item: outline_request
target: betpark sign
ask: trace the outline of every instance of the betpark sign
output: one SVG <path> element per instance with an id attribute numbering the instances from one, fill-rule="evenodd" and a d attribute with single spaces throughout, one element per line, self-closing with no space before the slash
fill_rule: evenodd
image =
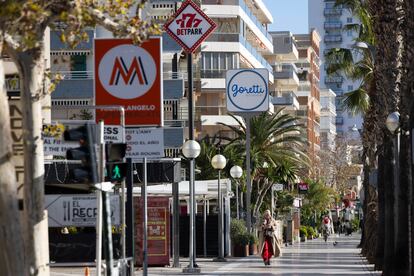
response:
<path id="1" fill-rule="evenodd" d="M 268 73 L 268 69 L 241 69 L 237 70 L 228 70 L 226 76 L 226 87 L 227 109 L 230 112 L 240 113 L 247 112 L 263 112 L 269 109 Z"/>

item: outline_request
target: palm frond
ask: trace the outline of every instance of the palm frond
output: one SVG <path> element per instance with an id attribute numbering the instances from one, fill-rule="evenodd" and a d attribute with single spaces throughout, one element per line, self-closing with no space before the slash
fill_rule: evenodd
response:
<path id="1" fill-rule="evenodd" d="M 351 111 L 354 114 L 362 114 L 366 112 L 369 108 L 369 97 L 367 91 L 361 87 L 357 89 L 349 92 L 345 94 L 343 101 L 343 105 L 345 106 L 347 110 Z"/>

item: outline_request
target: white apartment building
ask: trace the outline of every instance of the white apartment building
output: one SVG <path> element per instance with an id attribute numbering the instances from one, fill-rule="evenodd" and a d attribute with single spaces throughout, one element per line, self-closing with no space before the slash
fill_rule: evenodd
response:
<path id="1" fill-rule="evenodd" d="M 213 135 L 218 133 L 222 135 L 232 135 L 231 131 L 216 124 L 220 122 L 233 125 L 237 124 L 227 113 L 225 91 L 225 77 L 227 70 L 243 68 L 265 68 L 269 70 L 269 82 L 274 83 L 273 69 L 266 58 L 273 54 L 273 47 L 272 38 L 267 29 L 267 25 L 273 22 L 272 16 L 262 0 L 201 0 L 201 9 L 217 23 L 217 29 L 201 46 L 201 54 L 198 62 L 200 70 L 200 90 L 196 92 L 196 109 L 195 124 L 199 138 L 205 135 Z"/>
<path id="2" fill-rule="evenodd" d="M 327 151 L 333 151 L 335 148 L 336 128 L 335 124 L 336 120 L 336 113 L 335 100 L 336 96 L 334 92 L 330 89 L 320 89 L 320 103 L 321 107 L 320 124 L 320 137 L 321 149 Z"/>
<path id="3" fill-rule="evenodd" d="M 362 117 L 359 115 L 356 116 L 344 109 L 341 103 L 342 96 L 347 92 L 355 89 L 359 86 L 360 82 L 356 82 L 348 79 L 340 74 L 333 76 L 327 76 L 324 55 L 330 48 L 349 48 L 354 42 L 354 38 L 358 35 L 356 31 L 344 30 L 344 25 L 356 22 L 357 19 L 352 15 L 346 7 L 334 7 L 335 0 L 309 0 L 308 8 L 309 28 L 316 29 L 322 38 L 320 45 L 321 72 L 320 73 L 320 87 L 333 90 L 337 96 L 336 101 L 336 109 L 337 113 L 336 122 L 337 131 L 338 135 L 344 135 L 351 130 L 355 124 L 359 130 L 362 126 Z"/>

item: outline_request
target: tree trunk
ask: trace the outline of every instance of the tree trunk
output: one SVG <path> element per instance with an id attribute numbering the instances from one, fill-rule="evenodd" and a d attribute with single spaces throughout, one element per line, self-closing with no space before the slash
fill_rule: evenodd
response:
<path id="1" fill-rule="evenodd" d="M 8 102 L 5 89 L 4 68 L 3 60 L 0 55 L 0 233 L 2 248 L 0 251 L 0 270 L 2 275 L 25 275 L 24 268 L 24 253 L 23 234 L 20 219 L 20 213 L 18 209 L 18 202 L 17 185 L 14 166 L 11 160 L 13 154 L 12 145 L 9 110 Z M 2 47 L 0 44 L 0 54 L 2 51 Z"/>
<path id="2" fill-rule="evenodd" d="M 388 134 L 385 133 L 383 147 L 384 145 L 384 170 L 383 175 L 385 175 L 384 183 L 385 189 L 384 188 L 385 196 L 385 233 L 384 256 L 384 262 L 383 269 L 384 275 L 393 275 L 394 252 L 395 238 L 394 223 L 396 223 L 394 219 L 395 214 L 394 209 L 394 184 L 392 180 L 393 178 L 393 170 L 391 161 L 393 157 L 393 152 L 392 143 L 390 138 Z"/>
<path id="3" fill-rule="evenodd" d="M 413 168 L 413 161 L 411 155 L 413 151 L 411 142 L 413 138 L 414 118 L 414 107 L 413 103 L 414 85 L 414 0 L 406 0 L 403 7 L 404 13 L 404 18 L 402 26 L 402 32 L 404 40 L 404 48 L 402 62 L 403 75 L 402 79 L 401 100 L 401 109 L 402 127 L 405 132 L 409 131 L 410 135 L 403 138 L 402 145 L 405 139 L 408 146 L 407 152 L 403 153 L 403 147 L 401 147 L 401 161 L 400 163 L 404 169 L 400 175 L 400 182 L 405 182 L 404 187 L 407 191 L 408 198 L 407 199 L 409 231 L 408 231 L 407 243 L 411 242 L 408 249 L 411 254 L 408 259 L 409 265 L 411 268 L 410 275 L 414 275 L 414 234 L 413 227 L 414 223 L 413 208 L 413 191 L 412 187 L 414 183 L 412 178 Z M 406 171 L 410 174 L 405 176 Z"/>
<path id="4" fill-rule="evenodd" d="M 375 262 L 375 269 L 380 271 L 383 270 L 384 261 L 385 235 L 386 231 L 385 230 L 386 226 L 385 215 L 386 206 L 385 205 L 385 186 L 384 184 L 387 177 L 384 172 L 385 160 L 384 154 L 382 151 L 378 156 L 378 173 L 377 178 L 378 190 L 377 188 L 378 194 L 378 212 L 377 235 L 377 244 Z"/>
<path id="5" fill-rule="evenodd" d="M 42 123 L 41 100 L 44 87 L 42 86 L 45 71 L 44 50 L 43 44 L 40 48 L 35 48 L 22 52 L 13 52 L 12 56 L 19 70 L 21 82 L 21 98 L 23 117 L 23 122 L 24 160 L 24 216 L 26 224 L 26 234 L 25 238 L 27 269 L 26 275 L 49 275 L 48 256 L 49 256 L 48 247 L 47 221 L 45 221 L 44 204 L 44 166 L 43 143 L 41 137 Z"/>

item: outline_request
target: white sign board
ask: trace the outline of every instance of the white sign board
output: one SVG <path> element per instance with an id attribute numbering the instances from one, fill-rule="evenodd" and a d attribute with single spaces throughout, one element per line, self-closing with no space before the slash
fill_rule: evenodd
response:
<path id="1" fill-rule="evenodd" d="M 273 187 L 273 191 L 283 191 L 284 187 L 284 185 L 282 184 L 273 184 L 272 189 Z"/>
<path id="2" fill-rule="evenodd" d="M 95 195 L 83 195 L 45 195 L 45 208 L 48 212 L 48 223 L 49 227 L 79 226 L 96 226 L 97 204 Z M 110 198 L 111 217 L 113 225 L 120 225 L 120 203 L 119 196 L 113 194 Z"/>
<path id="3" fill-rule="evenodd" d="M 162 128 L 131 128 L 125 130 L 126 136 L 126 144 L 127 142 L 126 157 L 129 158 L 135 159 L 150 158 L 160 158 L 164 157 L 164 132 Z"/>
<path id="4" fill-rule="evenodd" d="M 230 112 L 235 112 L 239 113 L 246 112 L 263 112 L 269 110 L 269 100 L 268 79 L 269 73 L 267 69 L 240 69 L 238 70 L 228 70 L 226 74 L 226 87 L 227 109 Z"/>

